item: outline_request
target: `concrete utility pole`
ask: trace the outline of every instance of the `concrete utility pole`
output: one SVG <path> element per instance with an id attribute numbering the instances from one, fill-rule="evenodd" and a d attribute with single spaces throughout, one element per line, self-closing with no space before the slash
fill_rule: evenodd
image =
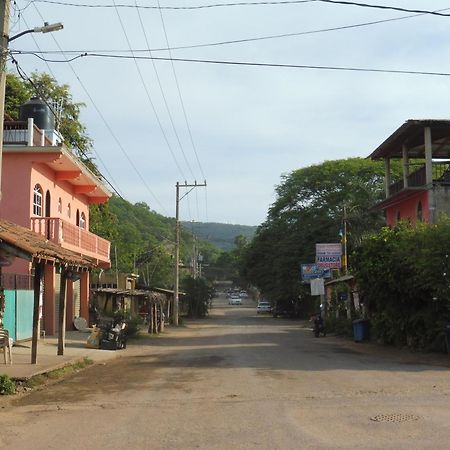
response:
<path id="1" fill-rule="evenodd" d="M 206 181 L 203 182 L 205 183 L 199 184 L 196 182 L 193 184 L 187 184 L 187 182 L 183 183 L 185 184 L 176 183 L 176 226 L 175 249 L 175 272 L 174 291 L 173 312 L 172 310 L 173 324 L 178 327 L 179 322 L 179 264 L 180 242 L 180 232 L 179 209 L 179 205 L 181 200 L 188 195 L 191 191 L 197 187 L 206 187 Z M 190 188 L 180 199 L 180 187 L 183 187 L 187 189 Z"/>
<path id="2" fill-rule="evenodd" d="M 1 180 L 2 166 L 3 138 L 4 107 L 5 101 L 6 71 L 6 66 L 9 37 L 9 28 L 10 6 L 10 0 L 0 0 L 0 23 L 1 31 L 0 35 L 1 43 L 0 68 L 0 141 L 0 202 L 2 198 Z"/>

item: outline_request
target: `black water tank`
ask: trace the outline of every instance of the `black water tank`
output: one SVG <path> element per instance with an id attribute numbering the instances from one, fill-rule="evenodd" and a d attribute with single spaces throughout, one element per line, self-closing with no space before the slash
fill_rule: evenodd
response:
<path id="1" fill-rule="evenodd" d="M 54 116 L 47 104 L 38 97 L 34 97 L 24 104 L 20 106 L 19 115 L 19 120 L 23 121 L 27 121 L 27 119 L 32 118 L 34 119 L 34 122 L 37 127 L 44 130 L 50 130 L 54 129 Z"/>

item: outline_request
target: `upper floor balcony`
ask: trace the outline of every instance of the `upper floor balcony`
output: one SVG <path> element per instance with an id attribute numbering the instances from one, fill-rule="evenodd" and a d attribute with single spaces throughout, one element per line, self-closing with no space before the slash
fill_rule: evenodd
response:
<path id="1" fill-rule="evenodd" d="M 47 239 L 59 245 L 64 248 L 94 259 L 97 261 L 98 266 L 105 268 L 110 268 L 110 242 L 90 232 L 75 225 L 58 218 L 38 217 L 31 217 L 31 229 L 37 233 L 46 236 Z"/>
<path id="2" fill-rule="evenodd" d="M 42 147 L 55 145 L 61 141 L 59 134 L 54 130 L 42 130 L 35 125 L 33 119 L 29 119 L 26 121 L 4 121 L 4 128 L 3 145 L 12 145 L 33 147 Z"/>
<path id="3" fill-rule="evenodd" d="M 411 163 L 410 168 L 416 168 L 407 177 L 407 188 L 423 188 L 427 185 L 426 180 L 426 168 L 425 164 L 418 164 L 412 165 Z M 433 163 L 432 168 L 432 176 L 433 184 L 448 185 L 450 184 L 450 167 L 449 163 Z M 406 187 L 403 179 L 393 183 L 389 187 L 389 196 L 393 196 L 401 191 Z"/>

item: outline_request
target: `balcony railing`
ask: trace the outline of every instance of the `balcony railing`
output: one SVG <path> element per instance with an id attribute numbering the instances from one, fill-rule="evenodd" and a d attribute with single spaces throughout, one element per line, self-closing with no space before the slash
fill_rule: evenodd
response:
<path id="1" fill-rule="evenodd" d="M 110 263 L 110 242 L 92 233 L 70 223 L 58 218 L 33 217 L 31 220 L 31 227 L 33 231 L 44 236 L 48 239 L 64 248 L 101 261 Z"/>
<path id="2" fill-rule="evenodd" d="M 443 184 L 450 183 L 450 167 L 448 163 L 437 163 L 432 165 L 433 182 Z M 423 164 L 418 169 L 411 173 L 408 177 L 408 187 L 421 187 L 426 185 L 426 180 L 425 165 Z M 403 180 L 399 180 L 389 186 L 389 193 L 391 196 L 399 192 L 404 188 L 404 184 Z"/>
<path id="3" fill-rule="evenodd" d="M 4 130 L 3 143 L 6 145 L 37 146 L 41 146 L 52 145 L 52 143 L 45 134 L 46 133 L 33 124 L 32 128 L 29 127 L 29 123 L 25 121 L 4 121 Z"/>

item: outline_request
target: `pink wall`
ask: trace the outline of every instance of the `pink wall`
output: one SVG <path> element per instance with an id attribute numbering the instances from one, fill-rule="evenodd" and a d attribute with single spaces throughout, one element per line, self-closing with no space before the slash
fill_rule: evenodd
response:
<path id="1" fill-rule="evenodd" d="M 414 225 L 417 221 L 417 208 L 420 201 L 422 205 L 422 217 L 425 222 L 429 222 L 429 211 L 428 192 L 420 192 L 413 196 L 406 199 L 399 203 L 389 207 L 386 210 L 386 224 L 389 226 L 395 226 L 397 222 L 398 213 L 400 213 L 400 220 L 408 220 Z"/>
<path id="2" fill-rule="evenodd" d="M 30 228 L 30 219 L 33 215 L 33 188 L 38 183 L 43 189 L 43 215 L 45 215 L 46 191 L 50 191 L 51 198 L 50 207 L 50 217 L 59 218 L 76 225 L 76 213 L 78 209 L 80 215 L 84 213 L 86 220 L 86 229 L 89 230 L 89 211 L 87 198 L 83 195 L 73 194 L 72 186 L 66 181 L 56 181 L 56 173 L 43 163 L 31 161 L 40 158 L 35 155 L 22 153 L 15 154 L 3 152 L 2 188 L 3 198 L 0 208 L 0 217 L 26 227 Z M 60 197 L 62 207 L 60 213 L 58 206 Z M 67 211 L 70 204 L 70 217 Z"/>

